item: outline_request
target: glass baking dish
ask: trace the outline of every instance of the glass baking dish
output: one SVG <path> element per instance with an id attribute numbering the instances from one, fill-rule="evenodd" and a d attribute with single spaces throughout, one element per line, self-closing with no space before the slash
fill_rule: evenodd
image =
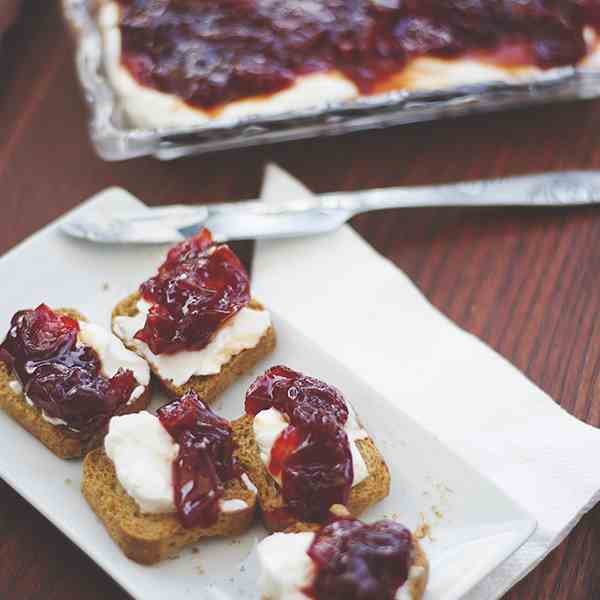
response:
<path id="1" fill-rule="evenodd" d="M 282 113 L 275 116 L 257 116 L 235 120 L 216 119 L 209 123 L 187 128 L 142 129 L 128 126 L 109 82 L 103 73 L 101 36 L 91 12 L 90 0 L 62 0 L 63 12 L 75 39 L 77 72 L 90 112 L 89 127 L 91 139 L 96 150 L 103 159 L 113 161 L 148 155 L 167 160 L 189 155 L 276 142 L 335 135 L 402 124 L 560 101 L 600 97 L 600 69 L 570 67 L 551 69 L 535 79 L 524 83 L 489 83 L 456 87 L 424 92 L 398 91 L 351 101 L 325 104 L 309 110 Z"/>

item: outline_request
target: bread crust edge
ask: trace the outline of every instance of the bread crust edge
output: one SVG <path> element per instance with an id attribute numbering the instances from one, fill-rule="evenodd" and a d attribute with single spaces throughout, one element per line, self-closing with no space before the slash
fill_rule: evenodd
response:
<path id="1" fill-rule="evenodd" d="M 146 565 L 155 564 L 170 557 L 187 546 L 195 544 L 204 538 L 237 536 L 246 531 L 253 523 L 257 504 L 255 495 L 240 479 L 226 483 L 224 499 L 244 499 L 248 508 L 231 513 L 221 513 L 217 522 L 209 528 L 196 527 L 187 529 L 181 525 L 174 514 L 141 514 L 134 500 L 125 491 L 118 480 L 113 463 L 101 447 L 87 454 L 84 460 L 81 490 L 86 501 L 126 556 L 136 562 Z"/>

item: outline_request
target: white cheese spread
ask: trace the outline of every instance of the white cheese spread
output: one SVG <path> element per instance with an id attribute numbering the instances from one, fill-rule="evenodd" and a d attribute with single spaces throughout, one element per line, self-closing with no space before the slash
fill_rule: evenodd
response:
<path id="1" fill-rule="evenodd" d="M 258 544 L 257 549 L 260 570 L 259 581 L 259 586 L 261 597 L 270 600 L 306 600 L 310 598 L 301 591 L 308 588 L 316 575 L 316 569 L 312 560 L 307 553 L 316 535 L 310 531 L 302 533 L 276 533 L 266 538 Z M 404 585 L 397 590 L 394 600 L 414 600 L 414 581 L 423 574 L 423 567 L 417 566 L 412 566 L 409 571 L 408 578 Z"/>
<path id="2" fill-rule="evenodd" d="M 113 417 L 109 425 L 109 430 L 104 442 L 106 454 L 113 462 L 118 480 L 128 495 L 132 497 L 142 512 L 159 514 L 175 512 L 173 480 L 173 463 L 179 451 L 178 445 L 162 425 L 157 417 L 145 411 L 138 413 Z M 220 512 L 231 513 L 246 509 L 248 505 L 243 499 L 221 499 L 220 504 Z"/>
<path id="3" fill-rule="evenodd" d="M 139 385 L 133 391 L 129 401 L 130 403 L 141 395 L 150 382 L 150 370 L 146 361 L 135 353 L 126 348 L 121 340 L 111 332 L 95 324 L 79 321 L 80 330 L 78 340 L 80 344 L 93 348 L 100 358 L 103 375 L 110 379 L 115 376 L 119 369 L 130 370 Z"/>
<path id="4" fill-rule="evenodd" d="M 101 362 L 101 371 L 104 376 L 110 379 L 117 373 L 120 368 L 132 371 L 134 377 L 139 385 L 133 391 L 127 403 L 131 404 L 143 394 L 150 381 L 150 370 L 146 361 L 135 353 L 127 349 L 121 341 L 114 334 L 100 326 L 82 321 L 78 321 L 80 330 L 78 336 L 78 344 L 93 348 L 98 355 Z M 50 417 L 45 411 L 41 410 L 42 419 L 54 425 L 69 426 L 63 419 Z M 9 383 L 12 391 L 19 394 L 23 394 L 23 388 L 19 381 L 15 380 Z M 36 406 L 29 397 L 25 395 L 24 399 L 31 407 Z"/>
<path id="5" fill-rule="evenodd" d="M 285 415 L 273 407 L 259 412 L 253 419 L 253 429 L 261 460 L 271 477 L 281 486 L 281 478 L 273 475 L 268 469 L 271 459 L 272 448 L 280 435 L 290 425 Z M 349 414 L 344 429 L 348 437 L 353 463 L 354 476 L 352 485 L 356 486 L 369 476 L 367 466 L 356 443 L 357 440 L 368 438 L 368 434 L 359 424 L 354 411 L 350 405 L 348 405 Z"/>
<path id="6" fill-rule="evenodd" d="M 206 347 L 196 351 L 183 351 L 172 354 L 155 355 L 143 341 L 134 338 L 135 334 L 144 327 L 151 304 L 142 299 L 137 304 L 138 313 L 134 317 L 119 316 L 114 319 L 113 326 L 115 333 L 149 362 L 163 380 L 168 380 L 178 387 L 184 384 L 193 376 L 205 376 L 219 373 L 223 365 L 230 361 L 232 357 L 247 349 L 254 348 L 266 332 L 271 324 L 270 313 L 265 310 L 256 310 L 244 307 L 221 327 Z"/>
<path id="7" fill-rule="evenodd" d="M 139 413 L 113 417 L 109 424 L 109 430 L 104 442 L 106 454 L 113 462 L 118 480 L 129 496 L 133 498 L 143 513 L 163 513 L 175 511 L 172 472 L 172 464 L 177 455 L 179 448 L 170 435 L 164 428 L 157 417 L 145 411 Z"/>
<path id="8" fill-rule="evenodd" d="M 315 566 L 307 552 L 314 539 L 314 533 L 310 532 L 300 533 L 276 533 L 266 538 L 258 544 L 257 549 L 260 570 L 259 587 L 262 598 L 273 600 L 307 600 L 308 596 L 301 591 L 309 586 L 315 574 Z"/>

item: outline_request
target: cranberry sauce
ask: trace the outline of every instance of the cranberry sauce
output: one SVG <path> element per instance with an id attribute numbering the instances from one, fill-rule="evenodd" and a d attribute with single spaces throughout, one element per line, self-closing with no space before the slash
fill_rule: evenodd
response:
<path id="1" fill-rule="evenodd" d="M 406 582 L 410 568 L 414 560 L 414 545 L 410 531 L 401 525 L 392 521 L 385 520 L 369 525 L 352 518 L 335 519 L 317 533 L 308 553 L 316 565 L 316 574 L 313 584 L 305 593 L 316 600 L 394 600 L 398 589 Z"/>
<path id="2" fill-rule="evenodd" d="M 214 245 L 209 230 L 203 229 L 196 237 L 178 244 L 170 250 L 165 261 L 159 269 L 158 274 L 141 285 L 140 290 L 143 299 L 152 304 L 144 328 L 136 333 L 136 338 L 146 343 L 154 354 L 170 354 L 185 350 L 202 350 L 222 324 L 250 302 L 250 285 L 248 275 L 237 256 L 225 245 Z"/>
<path id="3" fill-rule="evenodd" d="M 376 93 L 377 86 L 402 70 L 408 60 L 419 55 L 454 56 L 481 50 L 488 51 L 507 45 L 526 46 L 528 61 L 543 68 L 576 63 L 587 54 L 582 30 L 586 24 L 600 27 L 600 11 L 597 0 L 474 0 L 273 0 L 117 0 L 121 6 L 122 62 L 140 83 L 180 97 L 189 104 L 207 109 L 252 96 L 273 94 L 291 85 L 298 76 L 337 69 L 354 81 L 363 94 Z"/>
<path id="4" fill-rule="evenodd" d="M 290 512 L 300 520 L 322 522 L 327 518 L 329 508 L 334 504 L 346 504 L 350 493 L 354 474 L 349 441 L 343 428 L 348 416 L 348 409 L 342 394 L 336 389 L 314 378 L 305 376 L 286 367 L 278 366 L 271 368 L 251 385 L 246 396 L 245 409 L 248 414 L 255 415 L 264 409 L 275 408 L 288 417 L 290 424 L 277 439 L 272 449 L 269 470 L 274 476 L 281 476 L 283 496 Z"/>
<path id="5" fill-rule="evenodd" d="M 219 514 L 219 501 L 224 493 L 224 483 L 240 475 L 239 465 L 233 455 L 234 443 L 229 422 L 219 417 L 192 390 L 181 398 L 163 406 L 157 412 L 160 422 L 179 445 L 179 451 L 173 466 L 173 478 L 175 494 L 175 501 L 178 517 L 183 526 L 188 528 L 198 526 L 209 527 L 217 521 Z"/>
<path id="6" fill-rule="evenodd" d="M 57 314 L 43 304 L 32 310 L 23 310 L 14 315 L 6 338 L 0 347 L 0 359 L 17 374 L 24 389 L 24 393 L 30 401 L 50 418 L 63 420 L 70 429 L 90 435 L 104 427 L 119 408 L 127 403 L 138 384 L 131 370 L 120 370 L 110 379 L 102 374 L 100 358 L 92 347 L 77 344 L 79 325 L 77 321 L 67 316 Z"/>

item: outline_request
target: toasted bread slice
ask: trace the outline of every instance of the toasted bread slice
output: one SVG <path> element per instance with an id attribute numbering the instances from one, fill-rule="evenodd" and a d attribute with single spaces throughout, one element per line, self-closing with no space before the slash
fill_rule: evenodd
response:
<path id="1" fill-rule="evenodd" d="M 17 377 L 4 363 L 0 362 L 0 407 L 41 442 L 58 457 L 64 459 L 81 458 L 89 451 L 99 446 L 102 442 L 106 433 L 106 428 L 89 437 L 83 436 L 61 425 L 54 425 L 43 418 L 40 410 L 26 402 L 23 394 L 15 391 L 9 386 L 12 382 L 17 381 Z M 143 394 L 132 403 L 122 407 L 117 414 L 126 414 L 140 411 L 147 407 L 150 402 L 151 390 L 149 385 Z M 81 321 L 87 321 L 77 310 L 70 309 L 57 309 L 58 313 L 64 314 Z"/>
<path id="2" fill-rule="evenodd" d="M 414 546 L 414 559 L 411 567 L 415 567 L 419 569 L 416 575 L 409 578 L 405 584 L 409 596 L 411 600 L 419 600 L 423 597 L 428 580 L 429 574 L 429 563 L 426 555 L 418 539 L 412 533 L 412 539 Z M 312 523 L 297 523 L 285 530 L 286 533 L 291 533 L 310 532 L 317 533 L 322 526 Z M 342 518 L 351 516 L 351 513 L 344 507 L 340 505 L 333 505 L 330 510 L 331 514 Z M 262 600 L 271 600 L 263 597 Z"/>
<path id="3" fill-rule="evenodd" d="M 223 500 L 240 499 L 246 502 L 249 508 L 230 513 L 221 513 L 216 524 L 208 528 L 198 527 L 187 529 L 182 526 L 174 514 L 141 514 L 135 500 L 128 495 L 119 482 L 112 462 L 105 453 L 104 449 L 100 448 L 86 455 L 83 466 L 82 493 L 91 507 L 106 527 L 110 535 L 119 546 L 127 557 L 141 564 L 154 564 L 171 556 L 186 546 L 193 544 L 204 538 L 210 537 L 239 535 L 253 523 L 256 506 L 256 495 L 246 487 L 243 481 L 238 479 L 227 482 Z"/>
<path id="4" fill-rule="evenodd" d="M 421 568 L 422 570 L 417 577 L 409 580 L 404 584 L 407 588 L 408 596 L 411 600 L 420 600 L 423 598 L 429 577 L 429 564 L 426 556 L 419 542 L 415 538 L 415 560 L 412 566 Z M 271 598 L 264 596 L 260 600 L 273 600 Z"/>
<path id="5" fill-rule="evenodd" d="M 279 486 L 268 473 L 261 460 L 253 429 L 253 417 L 248 414 L 231 423 L 238 448 L 238 453 L 240 462 L 257 489 L 264 525 L 270 531 L 282 531 L 300 524 L 285 512 L 286 504 Z M 353 516 L 358 516 L 368 508 L 380 501 L 390 493 L 390 477 L 388 467 L 372 439 L 366 438 L 356 442 L 368 469 L 369 476 L 357 485 L 353 487 L 346 507 Z M 319 524 L 304 524 L 310 527 Z"/>
<path id="6" fill-rule="evenodd" d="M 415 551 L 412 567 L 417 567 L 421 571 L 414 577 L 409 579 L 405 584 L 408 589 L 410 600 L 419 600 L 423 597 L 428 580 L 429 574 L 429 563 L 426 555 L 418 539 L 412 533 L 412 538 Z M 302 523 L 297 523 L 286 530 L 287 533 L 313 532 L 317 533 L 321 526 L 316 524 Z M 351 514 L 346 508 L 339 505 L 334 505 L 331 509 L 332 515 L 336 515 L 343 518 Z M 261 600 L 269 600 L 265 598 Z"/>
<path id="7" fill-rule="evenodd" d="M 429 563 L 425 553 L 422 548 L 418 540 L 413 535 L 413 539 L 415 546 L 415 558 L 412 566 L 422 569 L 417 576 L 409 580 L 404 584 L 408 592 L 408 597 L 412 600 L 420 600 L 423 598 L 429 577 Z M 292 529 L 289 533 L 295 533 L 301 531 L 313 530 L 315 528 L 294 530 Z M 261 600 L 271 600 L 273 599 L 263 596 Z"/>
<path id="8" fill-rule="evenodd" d="M 196 391 L 203 400 L 210 404 L 241 375 L 249 371 L 263 358 L 274 350 L 276 343 L 274 327 L 270 326 L 257 345 L 253 348 L 245 350 L 232 357 L 230 361 L 222 367 L 218 374 L 203 376 L 194 376 L 187 382 L 180 386 L 176 386 L 170 381 L 162 378 L 150 362 L 150 367 L 155 377 L 171 397 L 179 397 L 192 390 Z M 138 292 L 132 294 L 118 304 L 113 311 L 112 318 L 120 316 L 127 316 L 132 317 L 138 314 L 137 304 L 141 296 Z M 263 306 L 256 300 L 252 300 L 248 307 L 255 310 L 264 310 Z M 135 347 L 126 340 L 122 339 L 123 343 L 132 351 L 137 351 Z"/>

